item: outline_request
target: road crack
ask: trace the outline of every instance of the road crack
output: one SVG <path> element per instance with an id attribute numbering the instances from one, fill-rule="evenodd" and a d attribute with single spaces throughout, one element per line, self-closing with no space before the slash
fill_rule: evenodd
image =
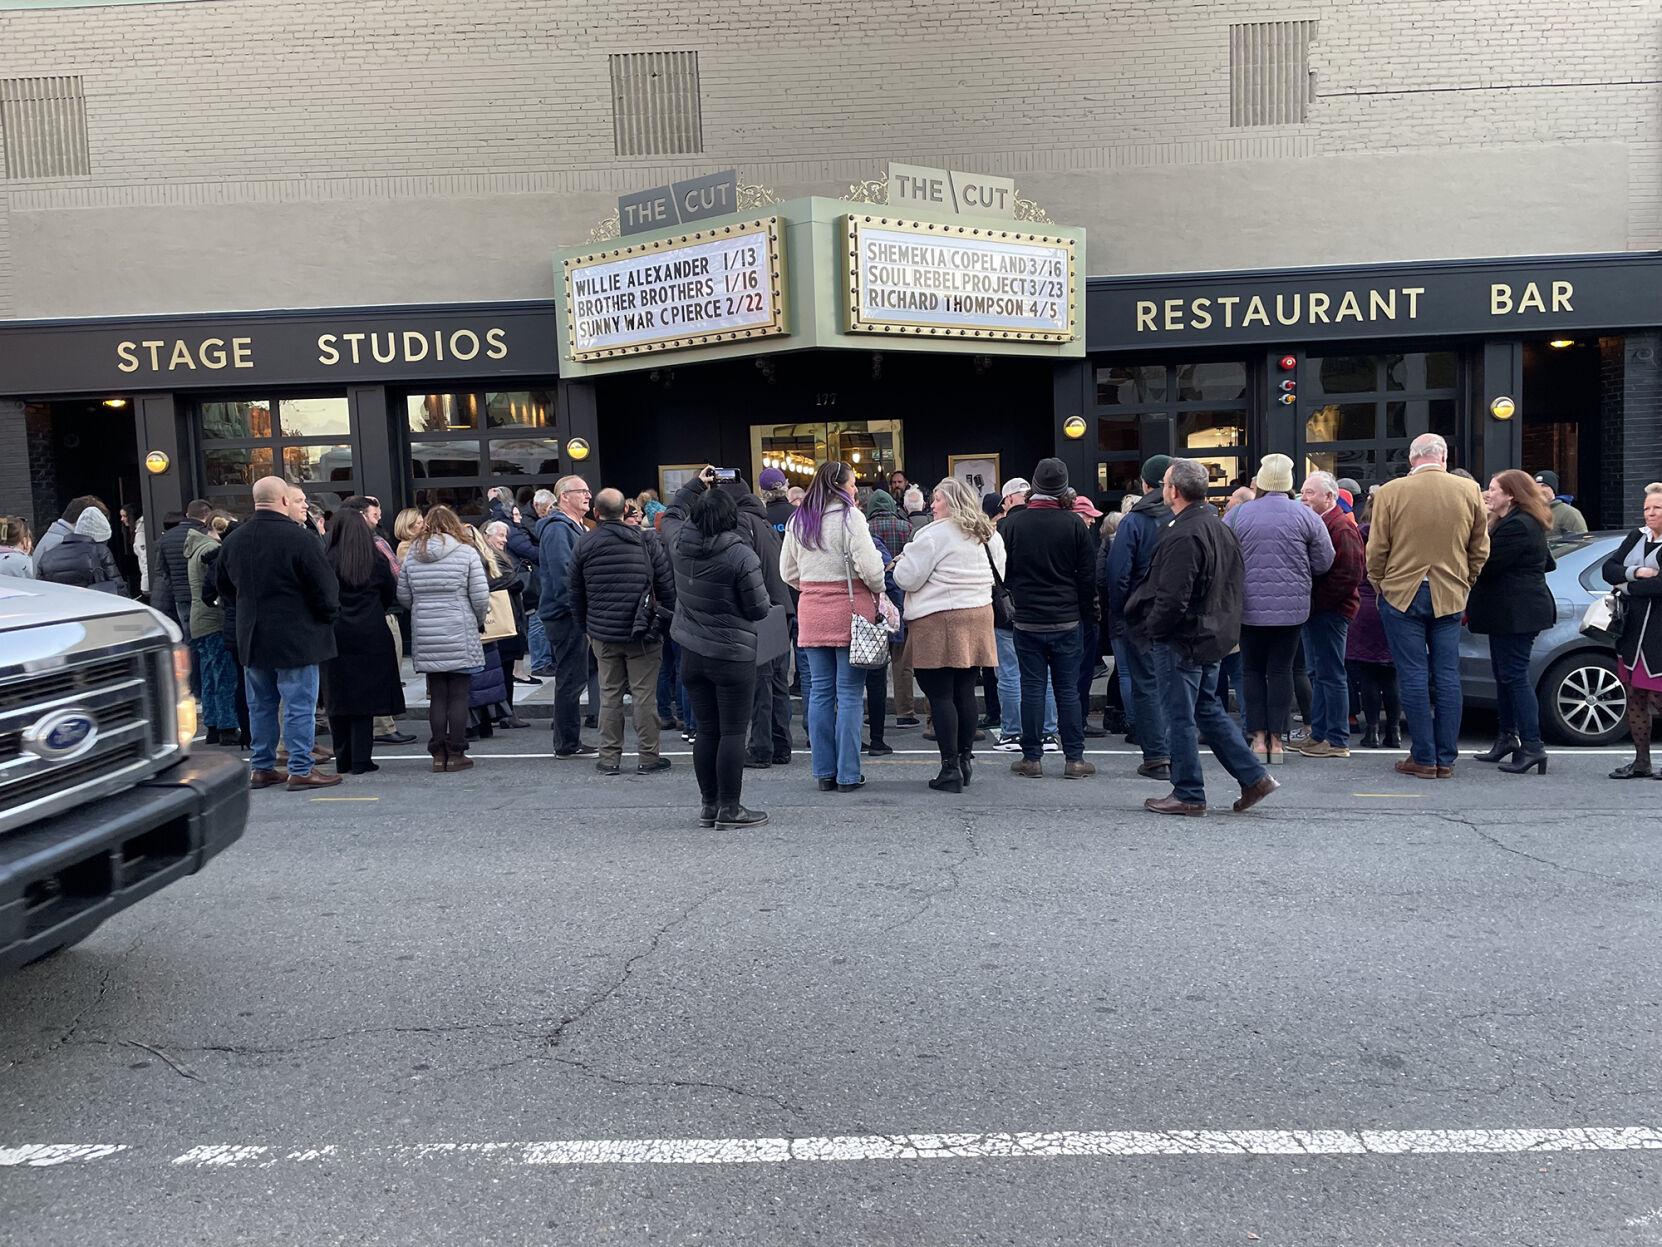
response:
<path id="1" fill-rule="evenodd" d="M 879 929 L 879 934 L 887 934 L 911 924 L 926 915 L 940 898 L 958 891 L 962 885 L 962 870 L 969 863 L 982 857 L 983 851 L 975 831 L 973 819 L 963 819 L 964 849 L 943 866 L 933 868 L 932 873 L 946 876 L 942 885 L 923 892 L 914 908 L 907 915 Z"/>

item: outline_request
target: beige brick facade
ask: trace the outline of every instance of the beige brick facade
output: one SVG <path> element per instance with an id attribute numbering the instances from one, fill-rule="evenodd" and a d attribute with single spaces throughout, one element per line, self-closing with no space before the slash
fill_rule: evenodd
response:
<path id="1" fill-rule="evenodd" d="M 83 76 L 93 176 L 0 184 L 0 318 L 553 296 L 552 251 L 583 240 L 623 192 L 730 165 L 781 196 L 838 195 L 895 159 L 1009 174 L 1056 219 L 1089 230 L 1088 272 L 1166 271 L 1662 247 L 1662 4 L 1655 0 L 1582 0 L 1572 8 L 1529 0 L 1313 0 L 1285 7 L 1264 0 L 979 4 L 931 0 L 858 0 L 851 4 L 579 3 L 574 0 L 202 0 L 0 13 L 0 77 Z M 670 48 L 700 53 L 704 153 L 674 160 L 615 157 L 607 55 Z M 1275 127 L 1230 128 L 1230 23 L 1314 19 L 1308 123 Z"/>

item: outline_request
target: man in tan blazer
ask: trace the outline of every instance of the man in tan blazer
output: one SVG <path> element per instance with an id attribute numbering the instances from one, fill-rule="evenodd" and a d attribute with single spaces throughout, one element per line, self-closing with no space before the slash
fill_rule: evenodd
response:
<path id="1" fill-rule="evenodd" d="M 1385 484 L 1375 496 L 1367 552 L 1367 575 L 1378 591 L 1380 616 L 1399 676 L 1401 695 L 1411 737 L 1410 757 L 1396 764 L 1396 771 L 1422 778 L 1452 778 L 1462 711 L 1458 640 L 1467 597 L 1490 552 L 1482 495 L 1475 482 L 1451 475 L 1446 468 L 1448 449 L 1442 436 L 1426 434 L 1414 439 L 1409 452 L 1410 474 Z"/>

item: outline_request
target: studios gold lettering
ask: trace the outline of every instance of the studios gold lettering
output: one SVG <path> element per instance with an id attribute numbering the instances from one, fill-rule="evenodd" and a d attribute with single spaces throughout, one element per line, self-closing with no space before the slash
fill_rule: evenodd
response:
<path id="1" fill-rule="evenodd" d="M 132 374 L 147 366 L 152 373 L 200 370 L 253 369 L 252 337 L 206 337 L 194 342 L 187 339 L 149 339 L 119 342 L 116 347 L 118 372 Z"/>
<path id="2" fill-rule="evenodd" d="M 354 364 L 372 362 L 381 364 L 454 361 L 467 362 L 480 357 L 491 360 L 505 359 L 508 353 L 505 329 L 493 326 L 481 334 L 470 329 L 441 330 L 367 331 L 320 335 L 317 341 L 319 365 L 334 366 L 344 361 Z"/>
<path id="3" fill-rule="evenodd" d="M 1260 326 L 1294 327 L 1303 325 L 1413 321 L 1418 318 L 1424 286 L 1379 289 L 1332 291 L 1315 290 L 1251 296 L 1220 295 L 1136 301 L 1136 329 L 1140 333 Z"/>

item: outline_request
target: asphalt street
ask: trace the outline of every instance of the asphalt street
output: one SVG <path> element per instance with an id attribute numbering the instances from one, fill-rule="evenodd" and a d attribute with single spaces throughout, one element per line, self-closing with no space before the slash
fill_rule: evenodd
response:
<path id="1" fill-rule="evenodd" d="M 1207 757 L 1214 814 L 1192 821 L 1145 815 L 1131 752 L 1098 753 L 1095 780 L 1018 780 L 990 753 L 962 796 L 930 793 L 924 753 L 869 762 L 863 792 L 819 794 L 805 764 L 747 774 L 746 800 L 772 817 L 755 832 L 698 830 L 690 757 L 664 775 L 612 778 L 550 758 L 540 729 L 491 741 L 470 773 L 433 776 L 413 746 L 325 794 L 257 792 L 247 836 L 205 871 L 112 921 L 79 947 L 0 982 L 0 1241 L 22 1243 L 588 1243 L 1662 1244 L 1662 783 L 1605 781 L 1617 754 L 1556 750 L 1546 777 L 1508 777 L 1467 761 L 1451 783 L 1397 777 L 1386 753 L 1279 767 L 1285 789 L 1249 815 L 1228 814 L 1229 782 Z"/>

